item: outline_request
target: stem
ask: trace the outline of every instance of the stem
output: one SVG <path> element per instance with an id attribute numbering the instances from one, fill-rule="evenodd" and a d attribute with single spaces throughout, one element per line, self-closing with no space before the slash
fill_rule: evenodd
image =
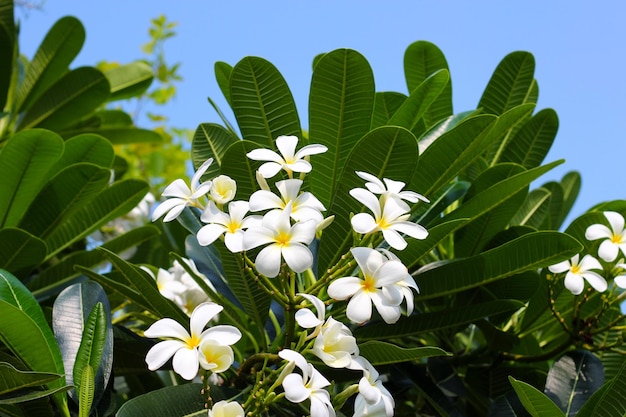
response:
<path id="1" fill-rule="evenodd" d="M 213 406 L 213 402 L 210 393 L 210 387 L 209 383 L 210 371 L 206 370 L 203 373 L 202 382 L 203 380 L 203 387 L 201 392 L 205 398 L 206 404 L 206 408 L 210 410 Z"/>

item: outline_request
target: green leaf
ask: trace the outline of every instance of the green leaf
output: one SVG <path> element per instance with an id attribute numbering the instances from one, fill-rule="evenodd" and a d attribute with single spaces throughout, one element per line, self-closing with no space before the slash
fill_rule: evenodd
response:
<path id="1" fill-rule="evenodd" d="M 354 330 L 354 334 L 359 341 L 411 336 L 466 325 L 494 315 L 505 313 L 511 313 L 520 309 L 525 304 L 516 300 L 497 300 L 473 305 L 447 309 L 440 311 L 416 314 L 406 317 L 401 317 L 392 327 L 383 322 L 370 323 Z"/>
<path id="2" fill-rule="evenodd" d="M 447 356 L 451 354 L 437 347 L 426 347 L 404 348 L 390 343 L 379 341 L 369 341 L 359 345 L 359 354 L 367 359 L 374 366 L 405 362 L 410 361 L 414 361 L 434 356 Z"/>
<path id="3" fill-rule="evenodd" d="M 52 318 L 53 329 L 63 357 L 67 383 L 77 386 L 70 394 L 77 401 L 81 394 L 81 374 L 86 366 L 90 366 L 95 374 L 93 395 L 96 403 L 100 400 L 111 375 L 113 359 L 113 331 L 111 323 L 109 303 L 105 291 L 97 282 L 89 281 L 69 286 L 59 294 L 54 303 Z"/>
<path id="4" fill-rule="evenodd" d="M 183 417 L 193 415 L 197 412 L 201 411 L 206 415 L 205 403 L 203 395 L 201 394 L 202 384 L 196 384 L 192 383 L 168 387 L 152 391 L 129 400 L 122 405 L 116 415 L 118 417 L 134 417 L 142 415 L 148 415 L 152 417 Z M 211 387 L 211 395 L 215 401 L 221 398 L 218 394 L 219 387 Z"/>
<path id="5" fill-rule="evenodd" d="M 20 276 L 20 272 L 29 272 L 29 270 L 38 265 L 46 258 L 47 248 L 43 241 L 37 237 L 25 231 L 15 228 L 5 228 L 0 230 L 0 268 L 10 271 L 15 275 Z"/>
<path id="6" fill-rule="evenodd" d="M 230 145 L 225 152 L 222 160 L 221 173 L 230 177 L 237 182 L 237 199 L 248 200 L 252 193 L 257 190 L 256 173 L 256 168 L 259 164 L 247 158 L 246 154 L 256 148 L 255 144 L 249 141 L 245 140 L 235 142 Z"/>
<path id="7" fill-rule="evenodd" d="M 105 137 L 112 145 L 118 145 L 140 143 L 155 143 L 162 142 L 163 138 L 160 134 L 153 130 L 130 127 L 122 128 L 124 127 L 104 126 L 103 127 L 91 129 L 77 129 L 65 130 L 61 132 L 63 137 L 71 137 L 80 134 L 95 134 Z"/>
<path id="8" fill-rule="evenodd" d="M 548 230 L 556 230 L 561 221 L 563 199 L 564 191 L 559 183 L 555 181 L 550 181 L 542 185 L 542 188 L 547 189 L 550 193 L 550 198 L 548 204 L 548 211 L 543 223 L 541 224 L 540 228 Z"/>
<path id="9" fill-rule="evenodd" d="M 192 148 L 191 152 L 193 165 L 196 170 L 206 161 L 210 158 L 214 158 L 214 163 L 209 167 L 203 177 L 210 178 L 216 177 L 220 172 L 220 168 L 223 164 L 223 158 L 229 146 L 239 141 L 239 139 L 226 129 L 220 125 L 209 123 L 201 123 L 195 131 L 192 141 Z"/>
<path id="10" fill-rule="evenodd" d="M 258 57 L 245 57 L 233 67 L 230 79 L 230 97 L 232 109 L 236 117 L 243 139 L 251 141 L 266 147 L 274 148 L 274 142 L 277 137 L 283 135 L 293 135 L 301 137 L 302 132 L 295 104 L 290 90 L 281 74 L 270 62 Z"/>
<path id="11" fill-rule="evenodd" d="M 586 402 L 577 415 L 579 417 L 620 417 L 626 415 L 626 362 L 624 362 L 614 378 L 608 381 Z"/>
<path id="12" fill-rule="evenodd" d="M 418 160 L 416 140 L 413 134 L 404 128 L 393 126 L 384 126 L 370 132 L 357 143 L 345 164 L 344 172 L 339 179 L 337 188 L 328 207 L 328 215 L 336 215 L 335 219 L 331 225 L 323 231 L 321 239 L 318 266 L 318 270 L 324 271 L 338 260 L 340 256 L 348 250 L 352 239 L 352 230 L 350 222 L 350 213 L 358 213 L 361 209 L 362 205 L 348 194 L 352 188 L 363 187 L 363 180 L 356 175 L 354 171 L 364 171 L 380 178 L 387 178 L 408 183 L 415 170 Z M 313 169 L 311 177 L 317 173 Z"/>
<path id="13" fill-rule="evenodd" d="M 409 96 L 389 121 L 388 124 L 401 126 L 413 131 L 415 135 L 420 135 L 431 126 L 426 124 L 422 119 L 430 107 L 440 95 L 447 85 L 449 85 L 449 73 L 445 68 L 434 73 L 427 78 L 411 92 Z"/>
<path id="14" fill-rule="evenodd" d="M 70 64 L 80 51 L 85 39 L 85 31 L 80 21 L 74 17 L 67 16 L 58 20 L 48 32 L 38 49 L 33 59 L 25 70 L 24 80 L 19 87 L 16 98 L 16 112 L 20 113 L 30 108 L 33 103 L 52 85 L 67 72 Z"/>
<path id="15" fill-rule="evenodd" d="M 231 65 L 224 62 L 218 61 L 214 63 L 214 68 L 216 80 L 221 91 L 229 105 L 232 105 L 230 97 L 230 79 L 233 69 Z"/>
<path id="16" fill-rule="evenodd" d="M 86 365 L 80 374 L 81 376 L 80 384 L 77 388 L 80 393 L 79 408 L 79 417 L 89 417 L 91 408 L 93 403 L 94 383 L 94 370 L 90 365 Z"/>
<path id="17" fill-rule="evenodd" d="M 107 79 L 100 71 L 91 67 L 81 67 L 67 73 L 41 95 L 25 114 L 18 124 L 17 129 L 22 130 L 35 127 L 45 128 L 58 131 L 69 126 L 92 112 L 106 101 L 109 96 L 110 87 Z"/>
<path id="18" fill-rule="evenodd" d="M 442 51 L 435 45 L 426 41 L 418 41 L 411 44 L 406 50 L 404 56 L 404 70 L 408 91 L 412 92 L 431 75 L 442 69 L 449 71 L 448 64 Z M 452 97 L 452 86 L 451 81 L 449 78 L 447 83 L 443 90 L 424 114 L 423 118 L 424 130 L 430 127 L 453 114 Z"/>
<path id="19" fill-rule="evenodd" d="M 28 207 L 48 179 L 48 171 L 60 157 L 63 152 L 64 144 L 62 139 L 55 133 L 39 129 L 19 133 L 10 138 L 0 153 L 0 164 L 3 168 L 3 179 L 0 183 L 0 195 L 4 196 L 0 200 L 0 227 L 16 226 Z"/>
<path id="20" fill-rule="evenodd" d="M 61 157 L 50 171 L 50 174 L 55 174 L 65 168 L 77 163 L 89 163 L 94 164 L 103 168 L 111 168 L 115 157 L 113 148 L 110 142 L 102 136 L 94 134 L 81 134 L 66 140 L 64 150 Z"/>
<path id="21" fill-rule="evenodd" d="M 375 99 L 370 130 L 387 124 L 393 115 L 401 106 L 407 98 L 407 96 L 401 93 L 395 92 L 377 92 L 375 95 Z"/>
<path id="22" fill-rule="evenodd" d="M 548 212 L 551 192 L 544 188 L 537 188 L 529 192 L 523 204 L 510 221 L 509 225 L 526 225 L 537 229 L 543 222 Z"/>
<path id="23" fill-rule="evenodd" d="M 110 87 L 110 95 L 109 100 L 112 101 L 131 98 L 139 96 L 145 92 L 151 84 L 154 77 L 152 69 L 149 65 L 144 62 L 138 61 L 127 64 L 118 66 L 105 71 L 104 74 L 108 80 Z"/>
<path id="24" fill-rule="evenodd" d="M 27 391 L 26 393 L 19 395 L 9 395 L 8 398 L 0 398 L 0 406 L 3 405 L 23 403 L 30 402 L 34 402 L 34 400 L 41 399 L 46 397 L 55 395 L 62 398 L 62 394 L 73 387 L 66 385 L 60 387 L 48 389 L 39 389 Z M 48 414 L 40 413 L 37 415 L 50 415 Z M 0 411 L 4 411 L 6 410 L 0 407 Z M 28 413 L 32 412 L 30 408 L 27 412 Z M 12 414 L 7 414 L 7 416 L 12 416 Z M 45 402 L 46 406 L 49 402 Z M 25 414 L 18 414 L 21 416 Z M 29 417 L 32 414 L 28 414 Z"/>
<path id="25" fill-rule="evenodd" d="M 325 145 L 329 151 L 315 156 L 315 164 L 310 177 L 312 192 L 327 208 L 337 192 L 346 162 L 356 144 L 369 130 L 373 111 L 375 91 L 373 73 L 367 60 L 358 52 L 348 49 L 339 49 L 323 55 L 315 65 L 312 78 L 309 99 L 309 139 L 311 143 Z"/>
<path id="26" fill-rule="evenodd" d="M 414 277 L 422 294 L 415 298 L 423 299 L 437 297 L 455 293 L 471 288 L 477 287 L 496 280 L 525 271 L 549 266 L 570 258 L 581 250 L 581 245 L 573 238 L 563 233 L 548 231 L 541 231 L 524 235 L 495 248 L 469 258 L 459 259 L 421 271 Z"/>
<path id="27" fill-rule="evenodd" d="M 593 353 L 581 350 L 568 352 L 555 361 L 548 374 L 544 392 L 566 415 L 570 417 L 575 416 L 585 403 L 604 383 L 604 371 L 602 363 Z"/>
<path id="28" fill-rule="evenodd" d="M 478 107 L 483 109 L 484 112 L 497 115 L 503 114 L 514 107 L 525 103 L 534 102 L 529 100 L 531 94 L 533 90 L 534 80 L 535 61 L 533 55 L 528 52 L 518 51 L 509 54 L 499 63 L 490 80 L 479 102 Z"/>
<path id="29" fill-rule="evenodd" d="M 556 136 L 559 124 L 557 113 L 552 109 L 544 109 L 536 114 L 519 129 L 512 140 L 509 141 L 500 157 L 499 162 L 513 162 L 521 165 L 528 169 L 536 167 L 540 165 L 548 153 Z"/>
<path id="30" fill-rule="evenodd" d="M 15 70 L 17 67 L 15 64 L 17 53 L 16 32 L 14 20 L 14 8 L 13 1 L 3 1 L 0 5 L 0 62 L 4 63 L 0 68 L 0 109 L 4 109 L 6 104 Z"/>
<path id="31" fill-rule="evenodd" d="M 95 397 L 103 391 L 106 384 L 99 387 L 100 393 L 96 392 L 96 379 L 94 370 L 99 368 L 107 337 L 107 321 L 102 304 L 97 303 L 86 321 L 82 339 L 77 353 L 73 371 L 73 379 L 78 394 L 80 409 L 86 411 L 85 415 L 88 415 Z M 112 341 L 112 328 L 110 339 Z M 112 353 L 112 343 L 111 344 L 111 355 Z"/>
<path id="32" fill-rule="evenodd" d="M 534 417 L 565 417 L 562 411 L 545 395 L 531 385 L 517 380 L 512 377 L 508 377 L 510 382 L 525 408 Z"/>
<path id="33" fill-rule="evenodd" d="M 88 163 L 78 163 L 67 167 L 52 178 L 42 189 L 28 209 L 19 225 L 19 227 L 32 234 L 41 238 L 48 243 L 52 251 L 59 245 L 48 241 L 48 237 L 60 227 L 76 212 L 89 207 L 96 196 L 100 194 L 108 185 L 111 176 L 110 170 Z M 88 226 L 83 223 L 83 227 Z"/>
<path id="34" fill-rule="evenodd" d="M 563 193 L 563 200 L 561 206 L 561 213 L 554 226 L 560 228 L 570 212 L 577 198 L 581 188 L 581 177 L 579 173 L 574 171 L 570 171 L 562 179 L 560 183 Z"/>
<path id="35" fill-rule="evenodd" d="M 80 207 L 70 215 L 49 234 L 45 240 L 49 250 L 48 258 L 54 255 L 66 247 L 90 234 L 95 230 L 110 221 L 128 212 L 140 202 L 148 190 L 148 184 L 139 180 L 129 179 L 116 182 L 97 195 L 87 206 Z"/>
<path id="36" fill-rule="evenodd" d="M 63 378 L 63 375 L 52 373 L 40 372 L 24 371 L 16 369 L 14 366 L 6 362 L 0 362 L 0 398 L 5 395 L 25 388 L 43 385 L 61 378 Z"/>

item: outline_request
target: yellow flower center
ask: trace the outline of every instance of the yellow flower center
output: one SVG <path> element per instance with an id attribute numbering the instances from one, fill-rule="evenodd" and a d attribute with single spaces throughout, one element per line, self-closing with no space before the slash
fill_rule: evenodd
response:
<path id="1" fill-rule="evenodd" d="M 376 290 L 375 284 L 375 280 L 369 276 L 365 276 L 363 281 L 361 285 L 364 291 L 369 292 L 375 292 Z"/>
<path id="2" fill-rule="evenodd" d="M 573 265 L 571 269 L 571 273 L 576 274 L 578 274 L 580 271 L 580 266 L 578 265 Z"/>
<path id="3" fill-rule="evenodd" d="M 618 234 L 613 234 L 611 238 L 611 242 L 617 244 L 623 243 L 622 242 L 622 236 Z"/>
<path id="4" fill-rule="evenodd" d="M 241 223 L 236 221 L 232 221 L 228 223 L 227 227 L 230 233 L 234 233 L 241 228 Z"/>
<path id="5" fill-rule="evenodd" d="M 191 337 L 186 340 L 185 341 L 186 345 L 191 349 L 194 349 L 199 346 L 200 342 L 200 340 L 197 335 L 192 335 Z"/>
<path id="6" fill-rule="evenodd" d="M 289 233 L 281 232 L 275 238 L 275 242 L 282 246 L 287 245 L 290 241 L 291 237 Z"/>

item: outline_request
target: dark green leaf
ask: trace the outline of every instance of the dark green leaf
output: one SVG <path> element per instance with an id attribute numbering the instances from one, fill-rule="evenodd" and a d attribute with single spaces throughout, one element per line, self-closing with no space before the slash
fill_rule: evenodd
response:
<path id="1" fill-rule="evenodd" d="M 232 71 L 230 79 L 230 99 L 243 139 L 251 141 L 266 147 L 274 148 L 274 142 L 277 137 L 283 135 L 293 135 L 301 137 L 302 132 L 293 97 L 284 79 L 277 69 L 269 62 L 261 58 L 255 57 L 246 57 L 236 64 Z"/>
<path id="2" fill-rule="evenodd" d="M 539 188 L 530 191 L 527 196 L 523 204 L 509 223 L 511 225 L 526 225 L 537 229 L 543 223 L 545 218 L 548 213 L 551 192 L 544 188 Z"/>
<path id="3" fill-rule="evenodd" d="M 15 228 L 5 228 L 0 230 L 0 268 L 10 271 L 15 275 L 20 276 L 20 272 L 25 271 L 27 272 L 34 267 L 38 265 L 46 258 L 47 248 L 43 241 L 37 237 L 25 231 Z"/>
<path id="4" fill-rule="evenodd" d="M 193 137 L 191 154 L 194 167 L 196 170 L 206 161 L 210 158 L 214 158 L 214 163 L 209 167 L 203 177 L 209 178 L 213 178 L 219 175 L 225 153 L 229 146 L 240 140 L 226 129 L 219 125 L 211 123 L 203 123 L 198 126 Z"/>
<path id="5" fill-rule="evenodd" d="M 110 85 L 110 95 L 109 100 L 112 101 L 136 97 L 144 93 L 149 87 L 154 77 L 152 69 L 149 65 L 140 61 L 118 66 L 105 71 L 104 74 L 108 80 Z"/>
<path id="6" fill-rule="evenodd" d="M 40 389 L 26 391 L 26 393 L 22 393 L 15 395 L 9 395 L 8 398 L 0 398 L 0 405 L 16 404 L 28 402 L 31 405 L 35 400 L 44 398 L 50 396 L 55 395 L 58 397 L 63 397 L 65 392 L 73 387 L 66 385 L 61 387 L 39 390 Z M 51 415 L 47 413 L 52 411 L 50 410 L 45 412 L 36 414 L 42 416 Z M 27 417 L 33 415 L 30 408 L 27 412 Z M 11 414 L 6 414 L 9 416 L 14 416 Z M 4 411 L 1 407 L 0 411 Z"/>
<path id="7" fill-rule="evenodd" d="M 509 376 L 509 380 L 527 411 L 534 417 L 564 417 L 564 415 L 556 405 L 544 394 L 531 385 L 513 378 Z"/>
<path id="8" fill-rule="evenodd" d="M 624 362 L 613 379 L 608 381 L 586 402 L 577 415 L 579 417 L 621 417 L 626 415 L 626 362 Z"/>
<path id="9" fill-rule="evenodd" d="M 3 1 L 0 5 L 0 62 L 4 63 L 0 68 L 0 109 L 4 109 L 6 104 L 13 77 L 13 71 L 17 68 L 15 64 L 16 56 L 16 32 L 14 20 L 14 12 L 13 1 Z"/>
<path id="10" fill-rule="evenodd" d="M 203 416 L 207 413 L 205 406 L 204 398 L 201 394 L 202 384 L 184 384 L 164 388 L 142 395 L 125 402 L 116 414 L 117 417 L 135 417 L 143 415 L 148 415 L 152 417 L 187 417 L 193 415 L 197 412 L 202 411 Z M 215 401 L 221 398 L 217 394 L 220 388 L 211 387 L 211 394 Z"/>
<path id="11" fill-rule="evenodd" d="M 39 129 L 19 133 L 10 138 L 0 153 L 0 164 L 3 168 L 3 179 L 0 183 L 0 227 L 8 227 L 17 225 L 32 201 L 48 179 L 47 173 L 50 169 L 62 155 L 64 146 L 63 140 L 55 133 Z"/>
<path id="12" fill-rule="evenodd" d="M 113 144 L 118 145 L 138 143 L 157 143 L 163 141 L 163 137 L 155 131 L 133 127 L 122 128 L 113 126 L 112 127 L 104 126 L 102 127 L 93 129 L 75 130 L 71 130 L 60 132 L 65 137 L 70 137 L 79 134 L 91 133 L 103 136 Z"/>
<path id="13" fill-rule="evenodd" d="M 224 154 L 222 161 L 221 173 L 230 177 L 237 182 L 237 199 L 245 200 L 249 199 L 250 195 L 257 189 L 256 172 L 257 163 L 247 158 L 245 155 L 256 147 L 252 142 L 244 140 L 235 142 L 230 145 Z"/>
<path id="14" fill-rule="evenodd" d="M 76 163 L 91 163 L 104 168 L 111 168 L 114 160 L 114 150 L 109 141 L 103 137 L 95 134 L 81 134 L 65 141 L 65 146 L 64 151 L 61 157 L 50 171 L 51 176 L 68 167 Z"/>
<path id="15" fill-rule="evenodd" d="M 386 125 L 394 114 L 401 106 L 407 98 L 407 96 L 401 93 L 395 92 L 377 92 L 375 95 L 375 101 L 372 116 L 372 120 L 370 128 L 371 129 Z"/>
<path id="16" fill-rule="evenodd" d="M 4 362 L 0 362 L 0 397 L 12 392 L 25 388 L 43 385 L 63 377 L 63 375 L 52 373 L 25 371 L 19 370 L 9 363 Z"/>
<path id="17" fill-rule="evenodd" d="M 379 341 L 369 341 L 359 345 L 359 354 L 367 359 L 373 366 L 420 360 L 428 357 L 437 356 L 446 356 L 450 354 L 441 349 L 436 347 L 426 347 L 404 348 L 390 343 Z"/>
<path id="18" fill-rule="evenodd" d="M 227 102 L 231 105 L 230 94 L 230 78 L 233 68 L 232 66 L 224 62 L 218 61 L 214 64 L 215 77 L 219 87 Z"/>
<path id="19" fill-rule="evenodd" d="M 518 130 L 514 138 L 508 142 L 498 162 L 513 162 L 521 165 L 528 169 L 536 167 L 540 165 L 549 151 L 556 136 L 559 124 L 557 113 L 552 109 L 543 109 L 535 115 Z"/>
<path id="20" fill-rule="evenodd" d="M 310 178 L 312 192 L 326 207 L 330 206 L 331 199 L 337 192 L 347 159 L 358 141 L 369 131 L 373 108 L 375 91 L 373 73 L 367 60 L 358 52 L 348 49 L 339 49 L 326 54 L 316 63 L 312 78 L 309 99 L 309 139 L 311 143 L 325 145 L 329 151 L 315 156 L 315 163 Z"/>

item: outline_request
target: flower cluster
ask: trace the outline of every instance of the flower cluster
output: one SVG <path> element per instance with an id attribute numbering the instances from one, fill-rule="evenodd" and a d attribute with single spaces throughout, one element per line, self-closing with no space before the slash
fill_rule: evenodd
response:
<path id="1" fill-rule="evenodd" d="M 619 213 L 611 211 L 607 211 L 603 213 L 610 226 L 603 224 L 593 224 L 586 229 L 585 238 L 590 241 L 602 240 L 598 248 L 598 256 L 606 263 L 615 263 L 607 270 L 610 274 L 614 268 L 622 271 L 626 270 L 626 265 L 623 258 L 618 258 L 619 254 L 626 256 L 626 234 L 624 217 Z M 590 254 L 585 254 L 581 259 L 579 253 L 570 259 L 548 267 L 551 273 L 566 273 L 564 283 L 566 288 L 577 296 L 583 292 L 585 279 L 596 291 L 603 292 L 608 288 L 607 280 L 602 274 L 606 270 L 599 260 Z M 614 276 L 614 283 L 621 288 L 626 288 L 626 275 L 622 272 Z"/>
<path id="2" fill-rule="evenodd" d="M 356 214 L 350 220 L 357 242 L 335 266 L 319 277 L 312 272 L 315 258 L 311 245 L 332 222 L 333 216 L 325 217 L 326 206 L 307 189 L 306 174 L 312 171 L 310 156 L 325 152 L 326 146 L 311 144 L 297 150 L 298 138 L 294 136 L 281 136 L 276 139 L 277 152 L 266 149 L 255 149 L 246 155 L 252 160 L 262 162 L 256 174 L 259 189 L 251 194 L 247 200 L 236 200 L 237 183 L 224 175 L 202 182 L 202 177 L 213 161 L 209 159 L 197 169 L 189 186 L 182 180 L 175 180 L 162 194 L 168 198 L 155 209 L 152 219 L 174 220 L 187 207 L 199 208 L 202 226 L 196 233 L 198 244 L 207 246 L 221 240 L 229 251 L 241 257 L 243 264 L 253 268 L 258 283 L 294 319 L 280 323 L 286 339 L 276 354 L 284 363 L 272 372 L 275 387 L 282 383 L 285 399 L 296 404 L 309 400 L 311 417 L 335 416 L 329 390 L 330 381 L 307 360 L 307 356 L 316 357 L 328 367 L 362 372 L 362 378 L 343 392 L 358 392 L 355 402 L 355 416 L 393 416 L 394 400 L 382 384 L 382 378 L 369 361 L 359 354 L 359 347 L 350 327 L 336 318 L 346 317 L 352 323 L 360 325 L 372 319 L 374 308 L 385 323 L 396 323 L 403 313 L 412 314 L 414 292 L 418 292 L 418 287 L 399 257 L 381 244 L 400 251 L 407 247 L 406 237 L 425 239 L 429 234 L 424 227 L 411 221 L 411 203 L 429 202 L 424 196 L 404 189 L 405 183 L 359 171 L 354 174 L 365 181 L 364 188 L 353 188 L 349 194 L 370 212 Z M 235 327 L 222 325 L 203 330 L 207 323 L 218 311 L 218 305 L 203 302 L 191 314 L 191 334 L 169 319 L 159 320 L 144 332 L 147 337 L 170 338 L 154 346 L 146 359 L 150 369 L 160 368 L 173 355 L 173 369 L 187 380 L 195 377 L 199 369 L 221 373 L 233 364 L 232 346 L 242 335 Z M 174 278 L 171 272 L 159 270 L 156 278 L 163 295 L 174 300 L 183 292 L 180 279 Z M 242 415 L 255 407 L 248 401 L 243 407 L 233 402 L 218 402 L 209 411 L 209 416 Z M 282 179 L 267 182 L 283 171 Z M 335 317 L 325 316 L 332 311 Z"/>

